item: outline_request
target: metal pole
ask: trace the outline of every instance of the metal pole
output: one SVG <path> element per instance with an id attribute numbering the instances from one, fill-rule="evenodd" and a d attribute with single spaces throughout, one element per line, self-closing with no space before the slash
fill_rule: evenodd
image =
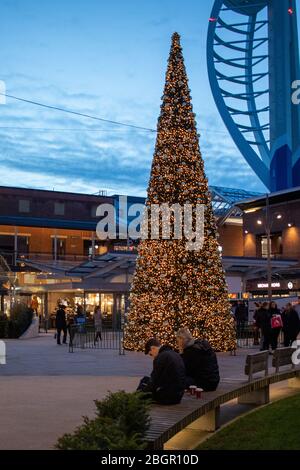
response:
<path id="1" fill-rule="evenodd" d="M 15 227 L 14 240 L 14 266 L 18 265 L 17 264 L 18 250 L 18 229 L 19 228 Z"/>
<path id="2" fill-rule="evenodd" d="M 267 245 L 267 263 L 268 295 L 268 301 L 271 302 L 272 300 L 272 276 L 271 255 L 271 227 L 270 223 L 269 204 L 269 196 L 267 193 L 266 198 L 266 223 Z"/>
<path id="3" fill-rule="evenodd" d="M 84 303 L 83 307 L 84 311 L 84 316 L 86 316 L 86 293 L 84 290 L 83 305 Z"/>
<path id="4" fill-rule="evenodd" d="M 95 234 L 93 231 L 92 236 L 92 261 L 95 257 Z"/>
<path id="5" fill-rule="evenodd" d="M 57 232 L 55 229 L 54 242 L 54 260 L 56 264 L 57 261 Z"/>

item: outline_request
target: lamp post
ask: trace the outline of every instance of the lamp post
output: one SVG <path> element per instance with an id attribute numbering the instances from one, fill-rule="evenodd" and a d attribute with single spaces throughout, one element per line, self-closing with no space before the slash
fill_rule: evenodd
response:
<path id="1" fill-rule="evenodd" d="M 268 294 L 268 301 L 271 302 L 272 300 L 272 276 L 271 255 L 271 226 L 270 222 L 269 205 L 269 196 L 270 195 L 266 194 L 266 224 L 267 246 L 267 272 Z"/>
<path id="2" fill-rule="evenodd" d="M 269 194 L 266 194 L 265 218 L 265 232 L 267 240 L 267 273 L 268 295 L 268 301 L 271 302 L 272 300 L 272 275 L 271 252 L 271 229 L 273 221 L 270 216 Z M 281 214 L 277 214 L 277 219 L 281 219 L 282 215 Z M 263 224 L 262 220 L 258 220 L 257 223 L 261 225 Z M 291 224 L 288 225 L 291 226 Z"/>

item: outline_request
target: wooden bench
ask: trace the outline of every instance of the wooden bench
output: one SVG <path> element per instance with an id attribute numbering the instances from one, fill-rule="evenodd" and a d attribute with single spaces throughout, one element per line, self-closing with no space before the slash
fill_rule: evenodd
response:
<path id="1" fill-rule="evenodd" d="M 252 381 L 253 379 L 253 374 L 259 372 L 264 371 L 266 377 L 268 374 L 268 365 L 269 353 L 268 351 L 264 351 L 255 354 L 247 355 L 246 359 L 245 368 L 245 375 L 248 375 L 248 381 Z"/>
<path id="2" fill-rule="evenodd" d="M 272 365 L 275 369 L 277 373 L 278 372 L 280 367 L 283 366 L 287 365 L 291 365 L 292 369 L 296 367 L 295 366 L 292 361 L 292 356 L 295 350 L 295 348 L 289 347 L 283 347 L 285 348 L 280 348 L 274 351 L 273 356 Z"/>
<path id="3" fill-rule="evenodd" d="M 268 374 L 268 361 L 269 353 L 264 351 L 256 354 L 251 354 L 246 357 L 245 374 L 248 375 L 248 380 L 239 382 L 220 382 L 218 389 L 214 392 L 203 392 L 202 398 L 198 399 L 186 393 L 183 398 L 180 404 L 171 406 L 153 405 L 150 412 L 151 424 L 146 436 L 146 440 L 148 444 L 148 448 L 155 450 L 164 449 L 164 445 L 173 437 L 188 426 L 192 425 L 194 431 L 203 432 L 212 432 L 219 428 L 220 424 L 220 419 L 221 405 L 233 399 L 238 399 L 238 403 L 243 403 L 261 405 L 269 402 L 269 389 L 270 385 L 285 380 L 289 380 L 289 386 L 300 389 L 300 368 L 291 367 L 287 370 L 279 371 L 279 367 L 291 365 L 291 350 L 288 355 L 286 349 L 292 348 L 282 348 L 282 350 L 278 349 L 273 358 L 272 364 L 276 369 L 275 373 Z M 253 374 L 264 372 L 264 377 L 253 378 Z"/>

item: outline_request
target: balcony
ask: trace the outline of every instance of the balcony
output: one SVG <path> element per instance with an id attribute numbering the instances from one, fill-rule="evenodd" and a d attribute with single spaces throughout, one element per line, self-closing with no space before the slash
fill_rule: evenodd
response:
<path id="1" fill-rule="evenodd" d="M 28 253 L 24 252 L 18 252 L 16 253 L 12 251 L 1 251 L 0 254 L 5 260 L 11 269 L 19 271 L 22 266 L 22 259 L 26 260 L 35 261 L 45 262 L 52 261 L 56 258 L 52 252 L 32 252 Z M 57 254 L 56 259 L 58 261 L 78 263 L 88 260 L 90 257 L 90 255 L 80 254 Z"/>

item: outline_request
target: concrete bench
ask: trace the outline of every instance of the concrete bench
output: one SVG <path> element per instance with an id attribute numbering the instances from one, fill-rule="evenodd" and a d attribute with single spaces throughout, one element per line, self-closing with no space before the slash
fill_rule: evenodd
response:
<path id="1" fill-rule="evenodd" d="M 273 365 L 276 369 L 275 373 L 268 373 L 268 361 L 269 353 L 266 351 L 246 356 L 245 372 L 248 376 L 248 380 L 244 382 L 221 382 L 218 388 L 215 392 L 203 392 L 202 398 L 198 399 L 186 393 L 183 398 L 180 404 L 171 406 L 152 405 L 150 413 L 151 420 L 150 427 L 146 435 L 146 439 L 149 449 L 157 450 L 164 449 L 164 445 L 173 437 L 188 426 L 192 426 L 193 430 L 200 433 L 204 431 L 208 432 L 212 432 L 219 428 L 220 424 L 220 419 L 221 405 L 229 401 L 237 398 L 239 403 L 243 403 L 259 405 L 265 404 L 269 402 L 269 389 L 270 385 L 285 380 L 289 380 L 289 386 L 300 389 L 300 368 L 290 368 L 287 370 L 279 371 L 279 367 L 291 364 L 291 353 L 289 357 L 286 351 L 282 352 L 278 349 L 273 359 Z M 264 372 L 264 377 L 253 378 L 253 374 Z"/>

